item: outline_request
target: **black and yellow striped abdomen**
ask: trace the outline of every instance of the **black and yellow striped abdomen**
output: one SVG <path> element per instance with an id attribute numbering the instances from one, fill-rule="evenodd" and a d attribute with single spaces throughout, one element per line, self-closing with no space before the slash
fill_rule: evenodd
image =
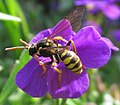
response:
<path id="1" fill-rule="evenodd" d="M 61 61 L 62 60 L 63 61 L 67 68 L 71 70 L 71 71 L 76 73 L 77 74 L 82 72 L 82 64 L 79 58 L 73 51 L 65 50 L 60 54 Z"/>

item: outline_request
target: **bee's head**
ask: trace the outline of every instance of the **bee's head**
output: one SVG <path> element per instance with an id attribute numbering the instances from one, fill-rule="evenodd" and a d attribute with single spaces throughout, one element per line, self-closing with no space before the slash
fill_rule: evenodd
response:
<path id="1" fill-rule="evenodd" d="M 37 48 L 35 44 L 32 44 L 29 49 L 29 55 L 33 56 L 33 55 L 37 53 Z"/>

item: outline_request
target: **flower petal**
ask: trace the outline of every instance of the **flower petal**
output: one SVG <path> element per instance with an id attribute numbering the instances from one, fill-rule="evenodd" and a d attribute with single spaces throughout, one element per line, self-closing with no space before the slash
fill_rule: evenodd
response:
<path id="1" fill-rule="evenodd" d="M 47 29 L 45 30 L 44 30 L 40 32 L 36 35 L 30 40 L 30 44 L 36 43 L 45 37 L 46 37 L 52 33 L 51 29 Z"/>
<path id="2" fill-rule="evenodd" d="M 79 6 L 77 5 L 90 5 L 88 4 L 92 5 L 91 4 L 93 5 L 106 3 L 106 1 L 102 1 L 94 0 L 75 0 L 74 4 L 75 2 L 75 5 Z"/>
<path id="3" fill-rule="evenodd" d="M 82 28 L 78 33 L 77 33 L 73 39 L 73 40 L 75 43 L 78 54 L 78 55 L 80 58 L 84 66 L 88 68 L 98 68 L 106 64 L 110 58 L 111 54 L 111 50 L 108 45 L 104 41 L 99 34 L 95 29 L 94 27 L 90 26 Z"/>
<path id="4" fill-rule="evenodd" d="M 115 51 L 120 51 L 118 50 L 120 49 L 115 46 L 114 45 L 108 38 L 102 37 L 102 38 L 108 45 L 111 49 Z"/>
<path id="5" fill-rule="evenodd" d="M 110 33 L 112 37 L 112 39 L 113 37 L 116 42 L 120 42 L 120 29 L 116 29 L 110 32 Z"/>
<path id="6" fill-rule="evenodd" d="M 102 33 L 102 28 L 99 24 L 94 21 L 89 20 L 85 22 L 84 25 L 85 26 L 92 26 L 100 33 Z"/>
<path id="7" fill-rule="evenodd" d="M 16 81 L 16 85 L 24 91 L 31 96 L 36 97 L 40 97 L 45 95 L 47 91 L 47 72 L 44 76 L 40 76 L 43 71 L 43 70 L 37 61 L 33 58 L 17 73 L 15 81 Z"/>
<path id="8" fill-rule="evenodd" d="M 58 67 L 61 71 L 62 69 L 62 76 L 59 84 L 58 79 L 58 73 L 52 69 L 50 71 L 49 69 L 48 76 L 48 90 L 53 98 L 75 98 L 79 97 L 86 92 L 89 86 L 89 80 L 87 72 L 84 69 L 83 72 L 80 74 L 76 74 L 72 72 L 68 69 L 65 67 L 63 63 L 61 63 L 61 65 L 60 63 Z"/>
<path id="9" fill-rule="evenodd" d="M 117 5 L 108 3 L 109 4 L 105 3 L 107 4 L 103 7 L 105 8 L 101 8 L 104 14 L 111 19 L 118 19 L 120 16 L 120 9 Z"/>

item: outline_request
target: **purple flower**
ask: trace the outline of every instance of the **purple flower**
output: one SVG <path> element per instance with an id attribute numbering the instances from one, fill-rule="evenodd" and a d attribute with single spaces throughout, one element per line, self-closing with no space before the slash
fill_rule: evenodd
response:
<path id="1" fill-rule="evenodd" d="M 120 29 L 115 29 L 117 30 L 114 30 L 110 33 L 116 42 L 120 42 Z"/>
<path id="2" fill-rule="evenodd" d="M 100 35 L 95 29 L 95 28 L 91 26 L 85 27 L 78 31 L 77 33 L 73 32 L 71 27 L 66 28 L 65 30 L 60 32 L 61 28 L 63 28 L 65 26 L 70 26 L 69 20 L 63 19 L 57 25 L 52 28 L 47 29 L 38 33 L 30 42 L 30 46 L 32 43 L 36 43 L 45 37 L 49 36 L 49 35 L 54 33 L 55 36 L 54 37 L 58 35 L 62 37 L 67 40 L 68 40 L 72 39 L 74 42 L 75 43 L 79 58 L 84 66 L 83 70 L 81 74 L 76 74 L 68 69 L 66 67 L 63 63 L 64 62 L 59 63 L 57 67 L 58 68 L 61 70 L 62 70 L 62 74 L 60 82 L 60 86 L 59 87 L 58 80 L 58 74 L 57 72 L 53 70 L 51 66 L 47 66 L 47 73 L 46 71 L 45 75 L 41 76 L 40 75 L 43 71 L 42 67 L 39 65 L 37 61 L 33 58 L 17 73 L 16 78 L 16 82 L 17 86 L 31 96 L 36 97 L 40 97 L 44 96 L 48 91 L 52 97 L 55 98 L 75 98 L 79 97 L 86 92 L 89 86 L 89 78 L 85 68 L 98 68 L 105 65 L 108 61 L 110 59 L 111 53 L 111 44 L 107 43 Z M 50 60 L 50 58 L 46 58 L 40 57 L 38 58 L 44 62 L 46 62 Z M 58 32 L 57 35 L 55 35 L 56 31 Z M 62 44 L 64 43 L 58 42 Z"/>
<path id="3" fill-rule="evenodd" d="M 99 11 L 100 10 L 109 18 L 114 20 L 120 18 L 120 9 L 114 2 L 117 0 L 106 0 L 102 1 L 92 0 L 75 0 L 75 5 L 87 5 L 88 9 L 92 12 L 95 13 Z"/>
<path id="4" fill-rule="evenodd" d="M 102 31 L 102 27 L 96 22 L 91 20 L 87 20 L 84 24 L 84 26 L 93 26 L 101 35 Z"/>

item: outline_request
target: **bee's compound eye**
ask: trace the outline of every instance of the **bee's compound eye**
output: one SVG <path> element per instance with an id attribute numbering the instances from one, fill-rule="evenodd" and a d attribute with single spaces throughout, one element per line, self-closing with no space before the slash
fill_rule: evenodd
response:
<path id="1" fill-rule="evenodd" d="M 47 41 L 46 46 L 50 46 L 50 42 L 49 44 Z"/>

